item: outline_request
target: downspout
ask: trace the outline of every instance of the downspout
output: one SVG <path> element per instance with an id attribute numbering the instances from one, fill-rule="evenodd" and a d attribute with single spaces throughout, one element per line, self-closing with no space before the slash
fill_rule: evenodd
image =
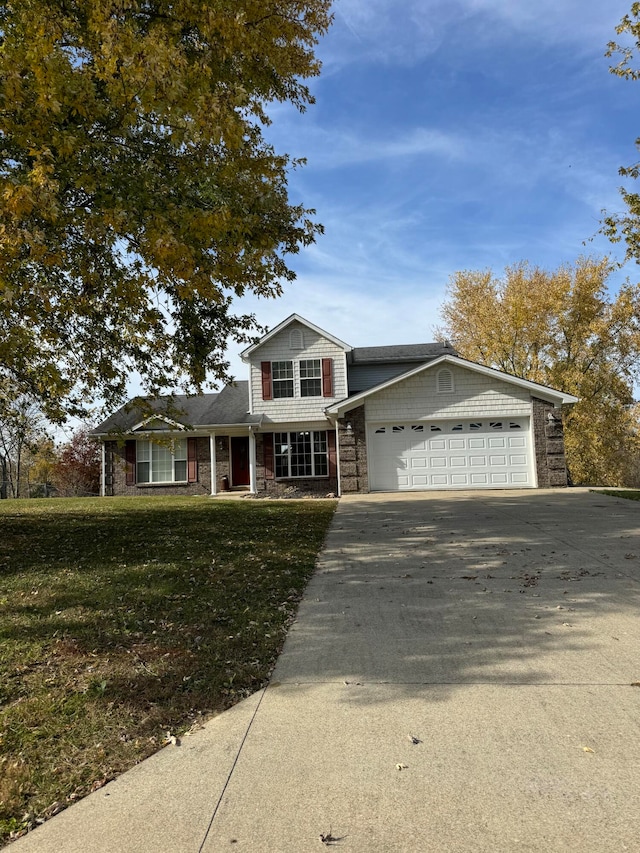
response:
<path id="1" fill-rule="evenodd" d="M 215 434 L 213 431 L 210 435 L 210 460 L 211 482 L 211 488 L 210 492 L 211 496 L 215 496 L 217 493 L 216 483 L 217 485 L 217 469 L 215 443 Z"/>

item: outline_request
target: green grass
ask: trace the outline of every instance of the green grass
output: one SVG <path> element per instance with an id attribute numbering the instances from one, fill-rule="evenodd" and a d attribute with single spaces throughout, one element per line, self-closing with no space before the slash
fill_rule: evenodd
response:
<path id="1" fill-rule="evenodd" d="M 626 499 L 631 500 L 640 501 L 640 490 L 622 490 L 609 489 L 605 490 L 597 490 L 597 493 Z"/>
<path id="2" fill-rule="evenodd" d="M 335 501 L 214 501 L 204 498 L 111 498 L 0 502 L 0 841 L 7 841 L 100 786 L 163 746 L 167 731 L 176 737 L 266 684 L 335 509 Z"/>

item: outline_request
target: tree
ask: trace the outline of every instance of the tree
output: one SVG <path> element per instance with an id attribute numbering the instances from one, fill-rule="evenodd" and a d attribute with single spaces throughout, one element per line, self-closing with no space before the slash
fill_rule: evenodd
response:
<path id="1" fill-rule="evenodd" d="M 253 315 L 232 315 L 233 298 L 249 291 L 267 297 L 278 296 L 283 282 L 295 278 L 285 258 L 313 241 L 322 228 L 309 218 L 315 212 L 288 201 L 288 172 L 300 163 L 277 151 L 262 136 L 270 102 L 289 102 L 302 112 L 313 99 L 304 80 L 320 73 L 313 47 L 330 26 L 329 0 L 26 0 L 0 4 L 0 381 L 38 398 L 48 416 L 57 420 L 70 413 L 85 413 L 88 401 L 100 396 L 110 408 L 124 397 L 128 374 L 137 370 L 151 395 L 182 382 L 186 388 L 200 388 L 207 378 L 228 380 L 227 338 L 246 343 L 259 328 Z"/>
<path id="2" fill-rule="evenodd" d="M 14 498 L 29 497 L 28 481 L 29 465 L 31 454 L 46 437 L 46 425 L 36 400 L 23 396 L 15 400 L 8 400 L 0 392 L 0 475 L 2 479 L 2 495 Z"/>
<path id="3" fill-rule="evenodd" d="M 568 463 L 574 482 L 623 485 L 628 479 L 640 446 L 637 413 L 633 403 L 632 388 L 640 353 L 640 285 L 625 284 L 614 299 L 609 296 L 606 283 L 612 269 L 608 259 L 582 258 L 551 273 L 523 262 L 507 268 L 502 278 L 496 278 L 492 271 L 464 271 L 453 274 L 442 310 L 444 328 L 438 333 L 449 338 L 463 357 L 573 394 L 581 400 L 565 414 L 565 438 Z"/>
<path id="4" fill-rule="evenodd" d="M 100 450 L 97 442 L 90 437 L 86 427 L 80 427 L 73 435 L 69 442 L 58 449 L 57 462 L 54 466 L 51 479 L 58 494 L 64 497 L 95 495 L 100 493 Z"/>
<path id="5" fill-rule="evenodd" d="M 623 241 L 626 245 L 626 260 L 634 259 L 640 263 L 640 194 L 621 187 L 620 192 L 628 211 L 623 214 L 610 214 L 605 217 L 602 231 L 615 243 Z M 625 15 L 616 29 L 617 35 L 630 36 L 635 45 L 621 45 L 615 41 L 610 41 L 606 54 L 609 58 L 618 53 L 621 57 L 619 63 L 610 67 L 610 72 L 624 79 L 635 81 L 640 79 L 640 69 L 634 68 L 632 64 L 635 52 L 640 51 L 640 2 L 633 2 L 630 13 Z M 636 179 L 640 176 L 640 162 L 619 169 L 619 174 L 624 177 Z M 635 140 L 636 148 L 640 149 L 640 137 Z"/>

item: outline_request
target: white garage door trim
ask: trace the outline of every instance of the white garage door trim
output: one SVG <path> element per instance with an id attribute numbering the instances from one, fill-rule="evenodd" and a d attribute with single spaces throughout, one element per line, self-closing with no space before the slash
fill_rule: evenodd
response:
<path id="1" fill-rule="evenodd" d="M 367 430 L 367 452 L 369 463 L 369 482 L 371 491 L 388 491 L 454 489 L 495 489 L 532 488 L 536 486 L 530 418 L 518 416 L 494 417 L 473 420 L 461 420 L 370 423 Z"/>

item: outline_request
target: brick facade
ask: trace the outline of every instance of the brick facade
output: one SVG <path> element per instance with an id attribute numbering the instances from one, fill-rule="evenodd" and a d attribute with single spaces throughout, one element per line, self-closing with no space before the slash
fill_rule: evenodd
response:
<path id="1" fill-rule="evenodd" d="M 196 442 L 197 476 L 196 482 L 167 485 L 145 484 L 127 485 L 126 478 L 125 447 L 124 442 L 112 441 L 105 441 L 105 492 L 106 496 L 123 495 L 137 496 L 166 495 L 205 495 L 210 493 L 211 467 L 209 437 L 197 437 Z"/>
<path id="2" fill-rule="evenodd" d="M 535 451 L 536 468 L 539 488 L 558 487 L 567 487 L 568 479 L 564 447 L 563 425 L 561 415 L 551 404 L 534 397 L 532 401 L 532 428 Z"/>
<path id="3" fill-rule="evenodd" d="M 365 407 L 362 405 L 344 414 L 346 415 L 338 421 L 338 434 L 341 494 L 355 493 L 365 493 L 369 492 L 367 457 L 365 411 Z M 351 425 L 351 430 L 347 429 L 347 425 Z"/>
<path id="4" fill-rule="evenodd" d="M 337 477 L 297 478 L 283 479 L 266 476 L 264 453 L 265 438 L 272 441 L 272 434 L 256 434 L 256 491 L 258 495 L 265 497 L 324 497 L 330 494 L 337 495 Z"/>

